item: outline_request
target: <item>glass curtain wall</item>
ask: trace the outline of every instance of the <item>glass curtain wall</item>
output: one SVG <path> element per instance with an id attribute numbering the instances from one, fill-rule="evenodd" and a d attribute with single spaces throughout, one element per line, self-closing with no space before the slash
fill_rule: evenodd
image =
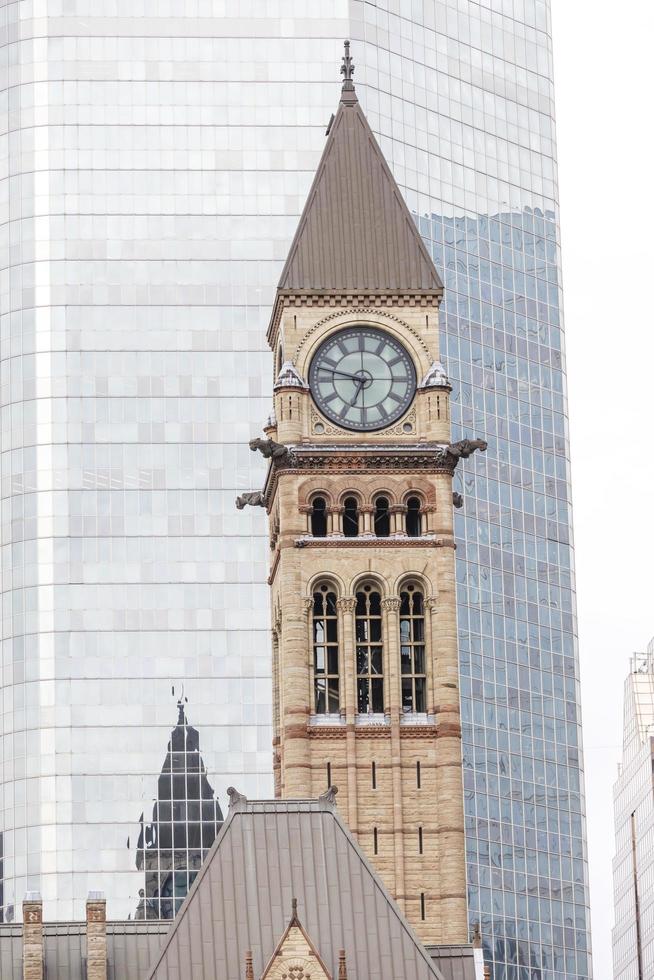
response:
<path id="1" fill-rule="evenodd" d="M 3 913 L 7 919 L 26 890 L 42 890 L 46 918 L 80 916 L 88 890 L 105 889 L 112 918 L 135 914 L 144 880 L 133 863 L 141 813 L 151 813 L 182 683 L 210 784 L 222 809 L 229 783 L 252 796 L 271 792 L 269 624 L 263 513 L 233 510 L 236 492 L 260 487 L 264 469 L 246 447 L 270 409 L 270 360 L 264 337 L 276 282 L 322 148 L 327 121 L 337 105 L 342 38 L 351 36 L 358 95 L 447 286 L 442 319 L 443 356 L 453 382 L 455 434 L 485 437 L 490 450 L 468 462 L 457 529 L 471 921 L 479 921 L 496 977 L 589 977 L 588 923 L 562 322 L 549 0 L 413 0 L 335 0 L 328 9 L 316 0 L 252 0 L 229 12 L 222 1 L 35 0 L 0 5 L 1 376 L 2 612 Z"/>

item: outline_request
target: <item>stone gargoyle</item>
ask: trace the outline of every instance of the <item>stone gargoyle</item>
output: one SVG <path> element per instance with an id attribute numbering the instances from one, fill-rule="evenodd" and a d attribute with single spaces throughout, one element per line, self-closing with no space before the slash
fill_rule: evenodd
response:
<path id="1" fill-rule="evenodd" d="M 485 440 L 479 439 L 475 439 L 471 440 L 467 438 L 451 444 L 447 447 L 447 453 L 457 459 L 467 459 L 476 451 L 487 452 L 488 444 Z"/>
<path id="2" fill-rule="evenodd" d="M 463 504 L 463 498 L 462 494 L 456 491 L 453 491 L 452 496 L 453 506 L 458 509 L 462 508 Z"/>
<path id="3" fill-rule="evenodd" d="M 260 452 L 264 458 L 273 460 L 285 458 L 289 453 L 289 449 L 282 444 L 275 442 L 271 439 L 263 439 L 258 437 L 249 441 L 249 447 L 252 452 Z"/>
<path id="4" fill-rule="evenodd" d="M 237 496 L 235 503 L 237 509 L 242 510 L 247 506 L 262 507 L 267 506 L 263 492 L 259 491 L 250 491 Z"/>

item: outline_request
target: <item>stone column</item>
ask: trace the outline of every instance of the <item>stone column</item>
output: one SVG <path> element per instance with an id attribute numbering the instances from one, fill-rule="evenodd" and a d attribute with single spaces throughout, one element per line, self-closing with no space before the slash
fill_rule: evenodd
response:
<path id="1" fill-rule="evenodd" d="M 468 935 L 464 829 L 464 818 L 458 648 L 456 611 L 455 554 L 452 533 L 453 516 L 451 497 L 451 480 L 445 477 L 437 481 L 436 533 L 443 536 L 443 544 L 435 550 L 438 590 L 438 610 L 432 610 L 432 631 L 434 682 L 434 713 L 437 732 L 437 747 L 435 776 L 438 805 L 440 901 L 442 929 L 441 943 L 466 943 Z"/>
<path id="2" fill-rule="evenodd" d="M 369 505 L 362 505 L 359 509 L 360 519 L 361 517 L 360 536 L 365 537 L 374 537 L 373 520 L 374 508 Z"/>
<path id="3" fill-rule="evenodd" d="M 311 521 L 311 516 L 314 508 L 310 505 L 299 505 L 299 512 L 305 515 L 306 523 L 306 527 L 305 532 L 308 536 L 312 534 Z"/>
<path id="4" fill-rule="evenodd" d="M 42 905 L 41 895 L 37 892 L 27 892 L 23 904 L 23 980 L 44 980 L 44 951 Z"/>
<path id="5" fill-rule="evenodd" d="M 405 516 L 408 508 L 402 504 L 394 504 L 389 507 L 391 529 L 391 534 L 406 537 L 406 531 Z"/>
<path id="6" fill-rule="evenodd" d="M 403 796 L 402 791 L 400 722 L 401 710 L 401 692 L 399 626 L 398 615 L 400 607 L 400 598 L 395 596 L 382 599 L 382 606 L 384 613 L 384 631 L 386 658 L 385 670 L 388 693 L 385 698 L 389 706 L 391 733 L 391 762 L 393 803 L 392 807 L 393 823 L 395 887 L 394 892 L 399 907 L 403 912 L 405 907 L 404 844 Z"/>
<path id="7" fill-rule="evenodd" d="M 354 613 L 356 606 L 356 599 L 353 595 L 337 599 L 337 606 L 339 610 L 340 669 L 342 681 L 343 701 L 345 709 L 346 731 L 346 754 L 348 778 L 348 800 L 347 804 L 348 822 L 350 830 L 356 834 L 358 830 L 357 783 L 355 720 L 357 709 L 356 674 L 356 655 L 354 633 Z"/>
<path id="8" fill-rule="evenodd" d="M 281 639 L 280 662 L 280 686 L 284 692 L 281 702 L 282 748 L 283 758 L 281 795 L 285 798 L 310 798 L 313 794 L 309 738 L 307 727 L 312 700 L 310 663 L 311 659 L 308 624 L 312 601 L 311 597 L 299 598 L 299 577 L 295 569 L 281 582 L 287 598 L 284 615 L 284 626 Z"/>
<path id="9" fill-rule="evenodd" d="M 338 506 L 333 506 L 327 509 L 328 533 L 328 537 L 344 537 L 342 526 L 342 516 L 344 512 L 344 507 Z"/>
<path id="10" fill-rule="evenodd" d="M 87 980 L 107 980 L 107 944 L 106 921 L 106 900 L 103 892 L 90 892 L 86 904 L 87 937 Z"/>

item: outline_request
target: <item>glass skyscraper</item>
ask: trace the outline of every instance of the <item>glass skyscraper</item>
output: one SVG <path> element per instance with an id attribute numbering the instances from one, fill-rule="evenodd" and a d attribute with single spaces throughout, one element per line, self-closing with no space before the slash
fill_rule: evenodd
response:
<path id="1" fill-rule="evenodd" d="M 201 754 L 189 771 L 205 772 L 216 816 L 230 783 L 253 797 L 271 793 L 270 668 L 265 520 L 258 510 L 234 511 L 236 492 L 260 487 L 264 471 L 246 441 L 259 433 L 270 403 L 270 357 L 264 338 L 276 283 L 338 99 L 342 38 L 351 36 L 358 96 L 446 284 L 441 346 L 454 387 L 455 434 L 487 438 L 490 450 L 465 467 L 464 508 L 457 516 L 470 920 L 479 922 L 496 978 L 589 977 L 590 964 L 558 222 L 549 0 L 333 0 L 244 0 L 232 9 L 222 0 L 32 0 L 0 3 L 0 289 L 2 564 L 2 882 L 5 920 L 28 889 L 43 892 L 46 918 L 80 916 L 88 890 L 104 889 L 111 918 L 142 914 L 148 859 L 138 835 L 162 802 L 158 789 L 182 695 L 186 724 L 196 732 Z M 171 797 L 187 856 L 164 868 L 168 848 L 159 849 L 156 873 L 174 884 L 161 907 L 175 908 L 197 863 L 196 796 Z"/>
<path id="2" fill-rule="evenodd" d="M 653 782 L 654 762 L 654 638 L 644 654 L 634 654 L 631 661 L 631 669 L 624 686 L 624 714 L 622 759 L 614 789 L 615 852 L 613 860 L 614 926 L 612 935 L 614 980 L 643 979 L 654 975 L 654 804 Z"/>

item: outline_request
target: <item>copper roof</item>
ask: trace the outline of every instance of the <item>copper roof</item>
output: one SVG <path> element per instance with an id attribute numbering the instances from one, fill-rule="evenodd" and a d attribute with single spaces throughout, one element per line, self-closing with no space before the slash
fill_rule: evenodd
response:
<path id="1" fill-rule="evenodd" d="M 254 974 L 260 977 L 288 924 L 288 912 L 295 896 L 304 929 L 332 975 L 338 975 L 339 950 L 345 949 L 349 980 L 443 980 L 441 974 L 412 931 L 332 805 L 324 801 L 277 801 L 241 802 L 233 806 L 222 831 L 213 846 L 151 970 L 147 980 L 243 980 L 247 951 L 252 949 Z"/>
<path id="2" fill-rule="evenodd" d="M 350 88 L 344 88 L 337 113 L 330 127 L 327 141 L 277 288 L 283 292 L 373 293 L 441 293 L 443 285 L 394 178 L 362 110 L 350 81 Z"/>

